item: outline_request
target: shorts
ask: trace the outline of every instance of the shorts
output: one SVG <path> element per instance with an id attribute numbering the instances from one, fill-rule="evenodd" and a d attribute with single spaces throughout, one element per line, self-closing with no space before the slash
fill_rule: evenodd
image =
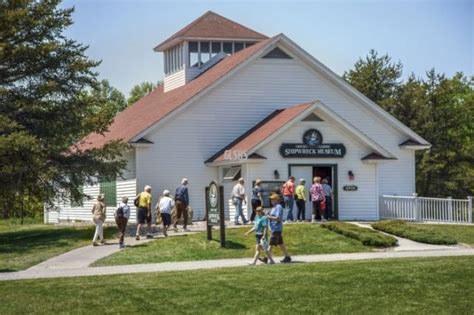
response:
<path id="1" fill-rule="evenodd" d="M 161 213 L 162 222 L 164 226 L 168 226 L 171 225 L 171 214 L 167 213 Z"/>
<path id="2" fill-rule="evenodd" d="M 273 246 L 279 245 L 283 245 L 284 243 L 282 235 L 282 231 L 275 231 L 271 233 L 270 241 L 270 245 Z"/>
<path id="3" fill-rule="evenodd" d="M 147 214 L 149 209 L 145 208 L 138 207 L 137 210 L 137 223 L 140 224 L 151 223 L 151 214 L 149 217 Z"/>
<path id="4" fill-rule="evenodd" d="M 263 234 L 256 234 L 256 244 L 258 245 L 262 244 L 260 243 L 263 237 Z"/>

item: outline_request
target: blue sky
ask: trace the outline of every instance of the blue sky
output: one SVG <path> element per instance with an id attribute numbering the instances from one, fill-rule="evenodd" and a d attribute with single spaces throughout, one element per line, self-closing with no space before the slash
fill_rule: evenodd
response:
<path id="1" fill-rule="evenodd" d="M 101 78 L 107 79 L 126 95 L 134 85 L 143 81 L 157 81 L 163 78 L 162 55 L 151 50 L 154 46 L 207 11 L 211 10 L 269 36 L 284 33 L 295 41 L 303 48 L 340 75 L 352 66 L 358 58 L 367 54 L 371 48 L 383 54 L 387 53 L 396 61 L 400 60 L 404 65 L 404 76 L 414 73 L 420 77 L 431 67 L 450 76 L 459 70 L 469 75 L 474 75 L 474 1 L 449 0 L 441 1 L 428 0 L 400 1 L 355 1 L 255 1 L 203 1 L 99 0 L 67 0 L 61 5 L 66 7 L 75 6 L 73 17 L 75 24 L 66 31 L 67 36 L 90 46 L 88 54 L 91 58 L 103 61 L 98 69 Z"/>

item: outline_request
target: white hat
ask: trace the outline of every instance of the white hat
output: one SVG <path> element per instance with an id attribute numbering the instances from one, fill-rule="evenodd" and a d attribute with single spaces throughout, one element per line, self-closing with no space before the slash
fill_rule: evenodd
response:
<path id="1" fill-rule="evenodd" d="M 147 185 L 144 187 L 144 191 L 150 190 L 153 188 L 151 186 Z"/>
<path id="2" fill-rule="evenodd" d="M 181 182 L 182 185 L 186 185 L 188 183 L 188 179 L 187 178 L 183 178 Z"/>
<path id="3" fill-rule="evenodd" d="M 300 178 L 299 182 L 305 182 L 305 179 L 304 178 Z"/>
<path id="4" fill-rule="evenodd" d="M 170 191 L 166 189 L 163 191 L 163 195 L 166 196 L 170 194 Z"/>

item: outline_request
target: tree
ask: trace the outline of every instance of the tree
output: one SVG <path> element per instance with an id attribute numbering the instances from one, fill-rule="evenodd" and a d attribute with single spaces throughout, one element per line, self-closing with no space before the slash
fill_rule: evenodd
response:
<path id="1" fill-rule="evenodd" d="M 120 91 L 115 88 L 111 86 L 107 80 L 103 80 L 91 91 L 92 97 L 99 98 L 105 100 L 105 104 L 101 104 L 100 109 L 107 108 L 111 115 L 115 116 L 119 112 L 123 111 L 128 105 L 125 97 Z"/>
<path id="2" fill-rule="evenodd" d="M 139 100 L 152 91 L 158 86 L 162 85 L 161 81 L 156 84 L 155 84 L 151 82 L 142 82 L 142 83 L 135 85 L 131 90 L 129 94 L 128 100 L 128 105 L 131 105 Z"/>
<path id="3" fill-rule="evenodd" d="M 103 92 L 104 84 L 97 81 L 94 69 L 99 63 L 88 59 L 85 54 L 87 47 L 64 36 L 63 31 L 73 23 L 71 17 L 73 9 L 58 9 L 59 0 L 37 1 L 29 0 L 0 2 L 0 26 L 1 32 L 0 55 L 0 167 L 0 199 L 4 207 L 4 217 L 8 216 L 13 204 L 22 204 L 26 196 L 50 203 L 56 197 L 71 197 L 76 201 L 84 197 L 79 188 L 84 182 L 93 183 L 95 176 L 113 176 L 120 173 L 127 163 L 120 158 L 124 145 L 117 142 L 108 143 L 103 148 L 81 151 L 73 144 L 91 132 L 104 133 L 111 122 L 115 113 L 110 108 L 109 100 L 112 94 L 117 95 L 112 91 Z"/>
<path id="4" fill-rule="evenodd" d="M 361 58 L 355 63 L 354 68 L 344 73 L 343 78 L 358 90 L 370 99 L 384 108 L 388 110 L 390 105 L 393 101 L 393 97 L 400 85 L 403 66 L 402 66 L 401 62 L 393 63 L 391 58 L 387 55 L 379 56 L 375 50 L 370 50 L 368 55 L 363 59 Z"/>
<path id="5" fill-rule="evenodd" d="M 459 72 L 451 78 L 447 78 L 442 74 L 437 74 L 433 68 L 427 74 L 427 79 L 421 82 L 426 92 L 425 100 L 428 112 L 420 130 L 414 129 L 432 144 L 432 150 L 417 155 L 417 183 L 420 194 L 440 196 L 451 196 L 461 198 L 474 194 L 474 120 L 474 77 L 468 78 Z"/>
<path id="6" fill-rule="evenodd" d="M 449 196 L 463 198 L 474 193 L 474 123 L 472 119 L 474 115 L 474 78 L 467 78 L 461 72 L 451 78 L 447 78 L 442 74 L 437 74 L 434 69 L 429 71 L 426 79 L 417 78 L 412 74 L 404 83 L 400 79 L 402 68 L 402 63 L 392 63 L 390 57 L 386 55 L 379 57 L 377 53 L 371 50 L 366 58 L 357 60 L 355 67 L 344 74 L 344 78 L 361 92 L 373 101 L 377 103 L 432 144 L 431 151 L 417 151 L 416 156 L 416 178 L 417 192 L 426 196 Z"/>

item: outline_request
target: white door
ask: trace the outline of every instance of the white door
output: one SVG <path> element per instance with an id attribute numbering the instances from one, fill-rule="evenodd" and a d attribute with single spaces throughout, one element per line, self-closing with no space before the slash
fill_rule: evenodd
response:
<path id="1" fill-rule="evenodd" d="M 304 180 L 305 178 L 305 186 L 307 191 L 309 192 L 311 185 L 312 181 L 313 167 L 311 166 L 291 166 L 290 172 L 291 172 L 290 176 L 291 175 L 295 177 L 295 184 L 299 186 L 299 180 L 303 178 Z M 309 201 L 309 196 L 306 196 L 307 198 L 305 216 L 306 219 L 311 219 L 312 211 L 312 204 L 310 200 Z M 294 212 L 295 220 L 297 213 L 297 208 L 295 204 Z"/>

